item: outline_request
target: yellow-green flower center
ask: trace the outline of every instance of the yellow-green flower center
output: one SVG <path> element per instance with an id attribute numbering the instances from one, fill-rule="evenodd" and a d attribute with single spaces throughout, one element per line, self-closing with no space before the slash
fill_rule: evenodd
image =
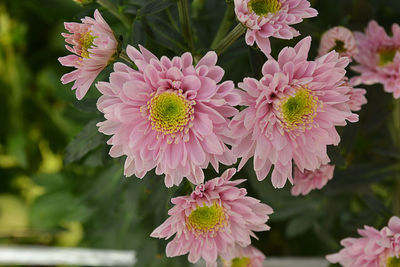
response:
<path id="1" fill-rule="evenodd" d="M 344 47 L 345 43 L 343 41 L 339 40 L 335 40 L 335 46 L 329 51 L 331 51 L 335 50 L 336 52 L 341 53 L 346 52 L 346 48 Z"/>
<path id="2" fill-rule="evenodd" d="M 253 12 L 259 16 L 266 16 L 270 13 L 274 14 L 278 12 L 279 11 L 281 7 L 281 3 L 277 0 L 252 0 L 248 2 L 248 8 L 250 12 Z"/>
<path id="3" fill-rule="evenodd" d="M 386 267 L 400 267 L 400 258 L 395 257 L 391 257 L 389 258 L 388 258 L 387 262 Z"/>
<path id="4" fill-rule="evenodd" d="M 231 267 L 249 267 L 251 263 L 251 259 L 247 257 L 244 257 L 240 258 L 234 258 L 232 261 Z"/>
<path id="5" fill-rule="evenodd" d="M 82 34 L 80 39 L 81 51 L 81 56 L 85 58 L 90 58 L 90 52 L 87 50 L 93 47 L 93 42 L 96 37 L 97 36 L 92 36 L 90 31 L 83 34 Z"/>
<path id="6" fill-rule="evenodd" d="M 170 134 L 179 132 L 184 130 L 190 119 L 190 117 L 193 113 L 193 109 L 191 104 L 182 94 L 180 90 L 178 93 L 167 91 L 153 97 L 147 104 L 150 113 L 149 118 L 152 124 L 152 128 L 164 134 Z"/>
<path id="7" fill-rule="evenodd" d="M 384 66 L 388 64 L 393 62 L 395 56 L 397 51 L 399 51 L 396 49 L 383 49 L 378 52 L 379 58 L 379 66 Z"/>
<path id="8" fill-rule="evenodd" d="M 321 104 L 318 100 L 318 98 L 311 93 L 311 91 L 306 88 L 300 88 L 293 97 L 291 96 L 285 99 L 281 103 L 281 110 L 284 128 L 290 131 L 293 130 L 299 129 L 303 131 L 308 128 L 312 127 L 313 120 L 317 113 L 316 111 Z"/>
<path id="9" fill-rule="evenodd" d="M 211 206 L 206 206 L 206 203 L 202 206 L 198 206 L 195 210 L 192 211 L 187 220 L 187 225 L 188 229 L 192 231 L 196 235 L 204 235 L 210 233 L 213 235 L 226 225 L 227 219 L 223 208 L 219 204 L 215 203 Z"/>

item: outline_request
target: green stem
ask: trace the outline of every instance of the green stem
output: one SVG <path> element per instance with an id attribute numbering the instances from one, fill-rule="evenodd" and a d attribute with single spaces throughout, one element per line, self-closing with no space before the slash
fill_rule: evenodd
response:
<path id="1" fill-rule="evenodd" d="M 119 55 L 119 59 L 120 58 L 130 64 L 136 68 L 136 67 L 135 63 L 131 60 L 124 49 L 122 50 L 121 51 Z"/>
<path id="2" fill-rule="evenodd" d="M 246 29 L 246 27 L 240 23 L 226 36 L 226 37 L 219 42 L 215 49 L 216 53 L 219 55 L 221 54 L 231 45 L 243 34 L 245 33 Z"/>
<path id="3" fill-rule="evenodd" d="M 110 0 L 97 0 L 97 3 L 106 9 L 122 22 L 127 29 L 130 29 L 131 25 L 131 23 L 128 17 L 124 14 L 120 13 L 116 5 Z"/>
<path id="4" fill-rule="evenodd" d="M 169 21 L 170 19 L 171 24 L 176 31 L 179 32 L 179 28 L 174 18 L 173 18 L 169 8 L 167 8 L 166 11 Z"/>
<path id="5" fill-rule="evenodd" d="M 392 122 L 391 133 L 394 145 L 396 146 L 399 151 L 400 151 L 400 99 L 396 99 L 398 100 L 394 100 L 394 107 L 392 117 Z M 400 214 L 400 172 L 397 172 L 395 176 L 396 182 L 393 204 L 393 209 L 394 215 L 399 216 Z"/>
<path id="6" fill-rule="evenodd" d="M 185 40 L 188 46 L 190 52 L 194 53 L 194 45 L 193 40 L 192 31 L 190 23 L 189 10 L 188 0 L 179 0 L 178 3 L 178 7 L 180 22 Z"/>
<path id="7" fill-rule="evenodd" d="M 228 3 L 222 22 L 220 24 L 219 28 L 211 45 L 211 49 L 214 50 L 222 39 L 224 38 L 229 31 L 230 28 L 234 20 L 235 16 L 232 3 Z"/>

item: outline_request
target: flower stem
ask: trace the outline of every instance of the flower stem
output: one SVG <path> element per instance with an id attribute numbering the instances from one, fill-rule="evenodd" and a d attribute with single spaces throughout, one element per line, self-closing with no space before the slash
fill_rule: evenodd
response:
<path id="1" fill-rule="evenodd" d="M 110 0 L 97 0 L 97 2 L 98 4 L 106 9 L 122 22 L 127 29 L 130 29 L 131 25 L 131 23 L 128 17 L 124 14 L 120 13 L 116 5 Z"/>
<path id="2" fill-rule="evenodd" d="M 178 7 L 180 22 L 185 40 L 188 46 L 190 52 L 194 53 L 194 45 L 193 40 L 192 31 L 190 23 L 189 10 L 188 0 L 179 0 L 178 3 Z"/>
<path id="3" fill-rule="evenodd" d="M 228 2 L 222 22 L 220 24 L 219 28 L 211 45 L 211 49 L 214 50 L 222 39 L 224 38 L 229 31 L 230 28 L 233 22 L 235 15 L 234 16 L 233 4 Z"/>
<path id="4" fill-rule="evenodd" d="M 131 60 L 124 49 L 123 48 L 119 54 L 119 58 L 120 58 L 130 64 L 135 68 L 136 68 L 136 67 L 135 63 Z"/>
<path id="5" fill-rule="evenodd" d="M 396 148 L 400 151 L 400 99 L 398 99 L 394 101 L 394 107 L 392 117 L 393 121 L 392 122 L 391 133 L 393 142 Z M 395 176 L 396 182 L 393 204 L 393 211 L 394 215 L 399 216 L 400 216 L 400 172 L 397 172 Z"/>
<path id="6" fill-rule="evenodd" d="M 223 39 L 222 39 L 214 49 L 218 55 L 222 54 L 225 50 L 237 40 L 241 35 L 245 33 L 246 29 L 246 27 L 240 23 Z"/>

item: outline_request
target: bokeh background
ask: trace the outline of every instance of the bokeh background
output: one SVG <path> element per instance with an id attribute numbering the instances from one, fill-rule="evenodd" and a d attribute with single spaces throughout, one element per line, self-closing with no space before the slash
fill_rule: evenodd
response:
<path id="1" fill-rule="evenodd" d="M 117 35 L 122 37 L 123 46 L 142 44 L 158 56 L 180 55 L 188 49 L 179 28 L 179 22 L 176 2 L 172 0 L 113 0 L 120 13 L 124 15 L 129 23 L 127 28 L 111 13 L 96 3 L 81 6 L 70 0 L 1 0 L 0 8 L 0 245 L 38 245 L 99 248 L 132 249 L 138 252 L 138 266 L 188 266 L 186 257 L 171 259 L 165 257 L 166 242 L 149 238 L 151 231 L 167 218 L 167 210 L 171 207 L 169 198 L 190 192 L 190 187 L 184 183 L 179 187 L 166 189 L 162 178 L 151 172 L 142 180 L 123 177 L 123 158 L 113 159 L 108 156 L 107 138 L 98 132 L 95 124 L 103 119 L 95 107 L 99 94 L 93 86 L 83 101 L 77 101 L 71 89 L 72 85 L 61 85 L 60 77 L 71 70 L 58 64 L 57 58 L 68 54 L 61 36 L 64 21 L 77 21 L 87 15 L 92 17 L 94 9 L 98 8 Z M 329 153 L 336 168 L 334 179 L 322 190 L 313 192 L 305 197 L 291 197 L 289 183 L 284 189 L 274 190 L 269 179 L 258 183 L 250 162 L 235 177 L 248 179 L 245 185 L 250 195 L 260 199 L 275 209 L 270 221 L 271 231 L 257 234 L 261 238 L 253 243 L 268 256 L 321 256 L 339 250 L 339 239 L 356 235 L 356 229 L 366 224 L 381 228 L 392 215 L 400 215 L 400 104 L 395 102 L 391 94 L 385 93 L 380 85 L 366 86 L 368 102 L 359 113 L 361 121 L 339 129 L 342 139 L 339 147 L 329 147 Z M 293 45 L 308 34 L 313 38 L 310 59 L 315 57 L 321 34 L 333 26 L 342 25 L 356 31 L 363 31 L 370 19 L 375 19 L 389 31 L 392 23 L 400 22 L 400 0 L 311 0 L 311 5 L 319 11 L 319 15 L 296 26 L 303 35 L 292 40 L 272 40 L 272 47 L 275 57 L 283 46 Z M 195 56 L 201 56 L 208 50 L 228 5 L 225 0 L 190 0 L 195 40 Z M 219 63 L 226 71 L 225 78 L 238 82 L 247 76 L 258 77 L 265 58 L 259 50 L 246 46 L 243 37 L 220 57 Z M 98 80 L 106 80 L 112 68 L 108 67 L 100 76 Z M 216 173 L 211 169 L 205 171 L 208 179 L 216 177 Z"/>

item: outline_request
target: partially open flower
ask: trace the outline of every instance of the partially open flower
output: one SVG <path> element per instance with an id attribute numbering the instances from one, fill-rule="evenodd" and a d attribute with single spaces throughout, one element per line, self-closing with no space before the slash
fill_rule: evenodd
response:
<path id="1" fill-rule="evenodd" d="M 318 12 L 314 9 L 310 7 L 310 3 L 306 0 L 235 0 L 235 12 L 238 19 L 247 29 L 246 36 L 246 43 L 251 46 L 256 42 L 259 48 L 267 55 L 269 55 L 271 51 L 269 37 L 273 37 L 283 39 L 291 39 L 299 35 L 299 32 L 292 27 L 289 26 L 295 24 L 302 22 L 304 18 L 308 18 L 317 16 Z"/>
<path id="2" fill-rule="evenodd" d="M 334 50 L 340 54 L 340 56 L 346 56 L 350 58 L 354 57 L 358 51 L 356 42 L 353 34 L 350 30 L 346 28 L 341 26 L 337 26 L 330 29 L 323 34 L 321 38 L 319 50 L 318 52 L 319 56 L 321 56 L 333 50 Z"/>
<path id="3" fill-rule="evenodd" d="M 174 235 L 174 239 L 168 243 L 166 250 L 166 256 L 171 257 L 182 255 L 189 253 L 188 258 L 189 262 L 194 263 L 203 258 L 209 266 L 215 266 L 218 255 L 231 255 L 229 250 L 236 245 L 245 247 L 251 244 L 250 236 L 255 237 L 254 231 L 265 231 L 270 229 L 266 223 L 273 210 L 267 205 L 254 198 L 247 196 L 247 191 L 243 188 L 238 188 L 235 186 L 246 180 L 240 180 L 230 181 L 230 179 L 235 173 L 236 169 L 227 169 L 220 178 L 215 178 L 203 184 L 197 186 L 190 196 L 184 196 L 173 198 L 171 201 L 175 206 L 168 211 L 170 217 L 162 224 L 152 232 L 151 237 L 164 238 L 168 239 Z"/>
<path id="4" fill-rule="evenodd" d="M 345 247 L 337 253 L 325 256 L 330 263 L 338 263 L 345 267 L 396 267 L 400 266 L 400 218 L 393 216 L 389 221 L 388 226 L 379 231 L 373 227 L 365 226 L 364 229 L 359 229 L 358 233 L 362 236 L 358 238 L 347 238 L 342 240 L 341 245 Z"/>
<path id="5" fill-rule="evenodd" d="M 61 78 L 63 84 L 74 82 L 72 90 L 76 90 L 76 96 L 80 101 L 86 94 L 91 85 L 99 74 L 107 65 L 111 63 L 113 58 L 117 52 L 118 43 L 111 29 L 102 17 L 99 11 L 95 10 L 94 15 L 94 19 L 90 17 L 86 17 L 82 19 L 82 23 L 65 23 L 65 28 L 70 32 L 61 34 L 66 40 L 66 42 L 72 46 L 66 45 L 66 48 L 74 54 L 58 58 L 61 64 L 65 66 L 75 67 L 76 70 L 66 74 Z"/>
<path id="6" fill-rule="evenodd" d="M 333 178 L 334 170 L 335 167 L 332 165 L 326 164 L 328 165 L 323 165 L 315 171 L 310 171 L 306 170 L 302 173 L 295 165 L 294 173 L 293 186 L 291 190 L 291 194 L 295 196 L 300 195 L 307 195 L 312 190 L 317 189 L 321 189 L 327 184 L 329 180 Z"/>
<path id="7" fill-rule="evenodd" d="M 110 74 L 110 82 L 99 82 L 96 86 L 103 95 L 98 100 L 98 109 L 105 114 L 106 121 L 99 123 L 99 131 L 112 136 L 108 142 L 112 147 L 109 154 L 113 157 L 127 156 L 125 167 L 125 175 L 130 176 L 134 174 L 141 179 L 149 171 L 154 168 L 158 175 L 165 174 L 165 183 L 167 187 L 180 184 L 183 177 L 187 177 L 192 183 L 197 184 L 204 182 L 204 175 L 202 169 L 208 167 L 209 163 L 218 171 L 219 163 L 230 165 L 237 161 L 232 152 L 225 144 L 233 143 L 228 126 L 230 117 L 236 115 L 238 111 L 233 107 L 241 101 L 232 81 L 221 82 L 224 72 L 222 68 L 216 65 L 217 57 L 216 52 L 208 52 L 194 67 L 192 63 L 192 55 L 188 52 L 179 57 L 175 57 L 171 60 L 166 57 L 159 59 L 140 45 L 140 51 L 128 45 L 127 51 L 128 55 L 138 67 L 137 71 L 121 63 L 114 64 L 114 72 Z"/>
<path id="8" fill-rule="evenodd" d="M 288 179 L 292 183 L 292 160 L 296 164 L 300 171 L 308 170 L 313 171 L 330 161 L 327 154 L 327 145 L 338 145 L 340 138 L 334 126 L 346 125 L 346 120 L 353 122 L 358 121 L 358 115 L 351 113 L 348 102 L 349 98 L 348 93 L 352 88 L 343 82 L 346 67 L 349 61 L 347 57 L 340 57 L 334 50 L 312 62 L 307 60 L 312 38 L 306 37 L 293 48 L 287 47 L 281 51 L 277 60 L 270 58 L 264 65 L 262 69 L 263 78 L 259 81 L 252 78 L 245 78 L 243 83 L 239 83 L 239 87 L 246 91 L 242 93 L 242 105 L 248 106 L 231 120 L 232 135 L 240 141 L 233 146 L 233 151 L 237 157 L 242 157 L 239 168 L 243 167 L 249 158 L 254 156 L 254 169 L 259 180 L 263 180 L 268 174 L 272 165 L 274 165 L 271 179 L 274 186 L 279 188 L 283 187 Z"/>
<path id="9" fill-rule="evenodd" d="M 258 249 L 251 245 L 246 247 L 242 247 L 236 244 L 228 253 L 221 255 L 223 267 L 262 267 L 265 259 L 265 255 Z"/>
<path id="10" fill-rule="evenodd" d="M 400 27 L 397 23 L 392 25 L 392 32 L 393 36 L 388 36 L 383 27 L 379 26 L 376 21 L 371 21 L 368 25 L 365 33 L 355 32 L 355 36 L 359 52 L 354 58 L 354 59 L 360 64 L 351 68 L 361 74 L 351 79 L 352 83 L 356 85 L 363 83 L 369 85 L 377 83 L 383 84 L 385 92 L 392 92 L 395 98 L 400 98 Z"/>

